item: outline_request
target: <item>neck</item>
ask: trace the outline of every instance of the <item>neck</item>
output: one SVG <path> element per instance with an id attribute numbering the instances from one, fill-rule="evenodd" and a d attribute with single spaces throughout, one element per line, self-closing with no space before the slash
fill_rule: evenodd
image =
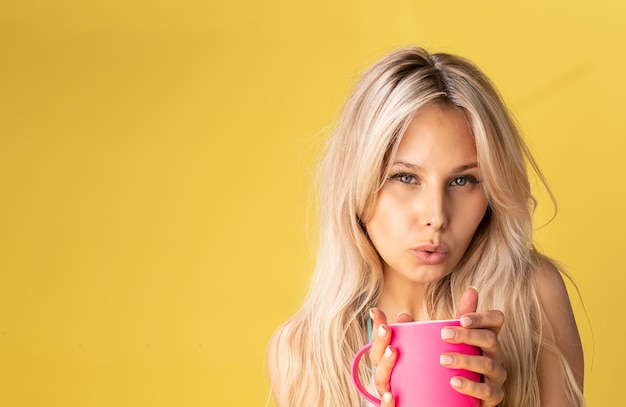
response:
<path id="1" fill-rule="evenodd" d="M 394 273 L 390 273 L 385 271 L 383 288 L 378 302 L 377 307 L 383 311 L 387 317 L 388 323 L 395 323 L 399 314 L 404 313 L 408 314 L 415 320 L 428 320 L 430 319 L 426 309 L 425 301 L 426 295 L 426 284 L 411 281 L 401 278 Z"/>

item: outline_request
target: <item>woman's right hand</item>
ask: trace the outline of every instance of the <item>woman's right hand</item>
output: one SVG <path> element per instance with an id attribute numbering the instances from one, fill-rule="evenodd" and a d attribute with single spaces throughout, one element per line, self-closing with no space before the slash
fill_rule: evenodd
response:
<path id="1" fill-rule="evenodd" d="M 373 339 L 373 344 L 369 352 L 369 358 L 371 363 L 374 368 L 374 383 L 378 392 L 381 396 L 381 407 L 395 407 L 395 401 L 390 391 L 390 381 L 391 373 L 396 361 L 397 353 L 390 345 L 392 331 L 388 328 L 386 315 L 379 308 L 372 308 L 369 313 L 373 323 L 373 329 L 372 333 Z M 413 318 L 405 312 L 398 316 L 398 322 L 412 322 Z"/>

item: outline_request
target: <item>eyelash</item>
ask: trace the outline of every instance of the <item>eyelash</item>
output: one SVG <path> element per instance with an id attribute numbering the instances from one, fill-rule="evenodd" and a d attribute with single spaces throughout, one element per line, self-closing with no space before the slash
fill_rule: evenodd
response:
<path id="1" fill-rule="evenodd" d="M 479 181 L 474 176 L 470 175 L 464 175 L 462 176 L 458 176 L 452 179 L 450 183 L 454 186 L 465 186 L 468 184 L 479 184 Z M 398 181 L 405 184 L 415 184 L 419 183 L 416 176 L 408 173 L 399 173 L 391 176 L 390 179 Z M 461 185 L 453 185 L 460 180 L 460 181 L 465 183 Z M 402 180 L 405 179 L 410 177 L 411 181 Z"/>
<path id="2" fill-rule="evenodd" d="M 462 180 L 466 183 L 458 186 L 464 186 L 468 184 L 478 184 L 479 182 L 474 176 L 470 175 L 465 175 L 457 177 L 456 177 L 452 180 L 452 184 L 453 183 L 458 180 Z"/>
<path id="3" fill-rule="evenodd" d="M 413 175 L 406 173 L 399 173 L 394 175 L 393 175 L 389 178 L 391 179 L 399 181 L 402 183 L 408 184 L 417 183 L 417 178 Z M 409 178 L 416 182 L 411 182 L 403 181 L 402 179 L 406 177 Z"/>

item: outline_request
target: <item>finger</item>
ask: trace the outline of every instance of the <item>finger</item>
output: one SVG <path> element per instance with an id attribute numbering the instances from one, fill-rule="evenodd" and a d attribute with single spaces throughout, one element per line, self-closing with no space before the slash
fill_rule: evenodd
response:
<path id="1" fill-rule="evenodd" d="M 501 329 L 505 321 L 504 314 L 498 310 L 489 310 L 481 313 L 474 312 L 466 314 L 461 317 L 461 326 L 468 328 L 482 328 L 491 330 L 497 334 Z"/>
<path id="2" fill-rule="evenodd" d="M 378 327 L 376 326 L 382 324 L 387 324 L 387 319 L 385 313 L 378 308 L 371 308 L 369 314 L 371 319 L 372 319 L 374 329 Z"/>
<path id="3" fill-rule="evenodd" d="M 407 313 L 399 313 L 397 317 L 397 322 L 400 323 L 413 322 L 414 320 L 412 316 Z"/>
<path id="4" fill-rule="evenodd" d="M 390 392 L 390 381 L 391 373 L 395 364 L 397 356 L 397 352 L 388 345 L 385 350 L 382 358 L 379 362 L 374 373 L 374 383 L 379 394 Z"/>
<path id="5" fill-rule="evenodd" d="M 373 322 L 373 330 L 372 334 L 373 338 L 373 344 L 369 352 L 369 358 L 372 366 L 376 367 L 382 358 L 386 348 L 389 344 L 391 337 L 391 331 L 387 325 L 387 322 L 385 314 L 377 308 L 372 308 L 370 311 L 370 316 Z"/>
<path id="6" fill-rule="evenodd" d="M 446 353 L 440 356 L 440 360 L 442 366 L 450 368 L 468 370 L 483 375 L 485 379 L 485 382 L 491 383 L 493 385 L 502 385 L 506 380 L 507 376 L 507 372 L 502 363 L 495 359 L 485 356 L 475 356 L 458 353 Z"/>
<path id="7" fill-rule="evenodd" d="M 381 399 L 381 407 L 394 407 L 395 405 L 395 400 L 390 392 L 385 392 L 387 393 L 384 393 Z"/>
<path id="8" fill-rule="evenodd" d="M 504 393 L 501 386 L 493 386 L 486 382 L 480 383 L 461 377 L 456 377 L 456 376 L 451 379 L 450 383 L 453 388 L 460 393 L 472 396 L 482 400 L 481 407 L 493 407 L 498 405 L 504 398 Z"/>
<path id="9" fill-rule="evenodd" d="M 497 333 L 489 329 L 469 329 L 450 326 L 452 327 L 446 327 L 441 330 L 441 336 L 444 341 L 451 343 L 462 343 L 475 346 L 480 347 L 484 353 L 492 355 L 499 355 L 500 351 L 499 344 L 497 337 Z"/>
<path id="10" fill-rule="evenodd" d="M 478 299 L 478 291 L 474 286 L 470 287 L 464 292 L 459 301 L 456 318 L 459 318 L 465 314 L 471 313 L 477 311 Z"/>

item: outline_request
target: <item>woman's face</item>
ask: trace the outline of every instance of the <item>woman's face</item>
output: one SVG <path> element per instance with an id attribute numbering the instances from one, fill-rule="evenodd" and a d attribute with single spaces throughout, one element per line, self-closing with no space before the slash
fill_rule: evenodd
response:
<path id="1" fill-rule="evenodd" d="M 477 153 L 470 130 L 463 114 L 454 108 L 436 104 L 430 104 L 420 109 L 409 125 L 393 159 L 390 175 L 379 192 L 371 218 L 366 223 L 367 232 L 383 261 L 385 278 L 397 278 L 419 284 L 429 283 L 440 279 L 446 275 L 459 263 L 487 209 L 487 199 L 481 184 L 481 175 L 477 165 Z"/>

